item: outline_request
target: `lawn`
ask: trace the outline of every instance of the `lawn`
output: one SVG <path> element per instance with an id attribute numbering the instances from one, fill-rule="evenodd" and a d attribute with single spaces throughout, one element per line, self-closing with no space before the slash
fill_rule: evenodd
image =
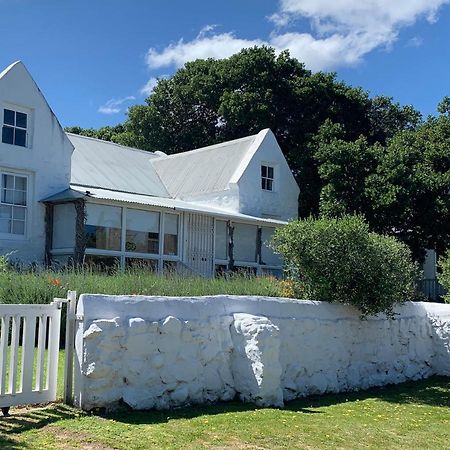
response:
<path id="1" fill-rule="evenodd" d="M 59 403 L 40 408 L 15 409 L 11 418 L 0 419 L 0 446 L 1 450 L 30 449 L 43 450 L 62 449 L 66 450 L 77 449 L 95 450 L 118 449 L 130 450 L 139 449 L 292 449 L 362 449 L 450 449 L 450 378 L 433 377 L 426 380 L 354 393 L 312 397 L 288 403 L 284 409 L 265 408 L 261 409 L 236 402 L 199 407 L 191 407 L 164 412 L 131 412 L 126 410 L 106 416 L 89 415 Z"/>

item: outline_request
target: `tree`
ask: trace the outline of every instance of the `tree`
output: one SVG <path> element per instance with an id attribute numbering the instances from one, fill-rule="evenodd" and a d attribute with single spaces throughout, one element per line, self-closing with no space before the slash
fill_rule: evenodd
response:
<path id="1" fill-rule="evenodd" d="M 420 114 L 410 106 L 401 106 L 387 97 L 370 98 L 367 92 L 338 81 L 334 73 L 312 72 L 286 51 L 277 55 L 274 49 L 263 46 L 246 49 L 226 59 L 218 60 L 211 59 L 189 62 L 171 77 L 159 80 L 152 94 L 146 100 L 146 104 L 130 107 L 126 123 L 114 127 L 106 127 L 99 130 L 72 128 L 71 131 L 150 151 L 159 150 L 169 154 L 181 152 L 256 133 L 265 128 L 271 128 L 277 139 L 300 187 L 299 214 L 303 217 L 319 214 L 320 195 L 331 198 L 323 188 L 327 182 L 325 172 L 331 170 L 331 166 L 319 167 L 326 158 L 327 152 L 323 145 L 317 150 L 324 133 L 319 131 L 326 121 L 341 125 L 341 141 L 353 142 L 364 136 L 355 146 L 371 147 L 376 141 L 383 145 L 399 131 L 414 129 L 420 121 Z M 357 170 L 361 171 L 366 161 L 361 159 Z M 354 148 L 352 153 L 361 153 L 363 149 Z"/>
<path id="2" fill-rule="evenodd" d="M 370 145 L 364 136 L 354 140 L 346 140 L 344 131 L 340 125 L 325 123 L 314 140 L 315 157 L 318 162 L 320 176 L 323 184 L 320 200 L 320 211 L 327 216 L 336 216 L 355 212 L 363 214 L 374 231 L 385 234 L 395 235 L 411 248 L 416 259 L 422 259 L 426 248 L 433 248 L 442 253 L 450 244 L 450 117 L 444 114 L 438 117 L 430 117 L 418 127 L 396 133 L 384 146 L 379 143 Z"/>
<path id="3" fill-rule="evenodd" d="M 116 141 L 151 151 L 160 150 L 168 154 L 180 152 L 256 133 L 265 128 L 272 128 L 302 191 L 299 211 L 302 216 L 319 213 L 319 200 L 322 184 L 310 142 L 326 119 L 344 125 L 347 139 L 355 139 L 362 134 L 371 142 L 378 140 L 384 141 L 398 130 L 414 126 L 420 115 L 410 107 L 402 107 L 385 97 L 370 99 L 367 92 L 338 81 L 335 74 L 319 72 L 313 74 L 286 51 L 276 55 L 274 49 L 265 46 L 245 49 L 229 58 L 221 60 L 199 60 L 188 63 L 170 78 L 160 80 L 145 105 L 131 107 L 125 125 L 125 134 L 115 137 Z"/>

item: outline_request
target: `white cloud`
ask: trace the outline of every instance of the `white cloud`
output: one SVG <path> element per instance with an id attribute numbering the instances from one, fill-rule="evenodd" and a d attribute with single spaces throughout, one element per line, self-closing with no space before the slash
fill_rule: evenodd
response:
<path id="1" fill-rule="evenodd" d="M 153 69 L 162 67 L 173 66 L 180 67 L 188 61 L 194 60 L 200 58 L 223 58 L 228 57 L 246 47 L 257 45 L 262 45 L 264 41 L 258 40 L 252 41 L 238 38 L 232 33 L 223 33 L 205 36 L 200 35 L 194 40 L 186 43 L 182 38 L 175 44 L 171 44 L 165 48 L 161 53 L 152 48 L 148 51 L 146 60 L 149 67 Z"/>
<path id="2" fill-rule="evenodd" d="M 288 48 L 292 55 L 302 61 L 312 70 L 332 69 L 339 66 L 358 64 L 366 54 L 377 48 L 391 46 L 396 40 L 401 29 L 411 25 L 423 18 L 432 23 L 436 21 L 439 7 L 448 4 L 450 0 L 280 0 L 278 10 L 269 18 L 276 26 L 268 39 L 243 39 L 231 32 L 215 33 L 215 26 L 209 25 L 202 29 L 196 38 L 190 41 L 179 40 L 159 51 L 154 48 L 150 48 L 147 55 L 147 64 L 152 69 L 170 66 L 181 67 L 187 62 L 199 58 L 225 58 L 245 48 L 264 44 L 272 46 L 279 52 Z M 288 31 L 280 29 L 288 25 L 295 30 L 299 19 L 307 19 L 311 27 L 310 32 Z"/>
<path id="3" fill-rule="evenodd" d="M 130 101 L 135 100 L 135 96 L 129 96 L 122 98 L 118 99 L 114 99 L 114 98 L 109 100 L 103 105 L 102 105 L 98 108 L 98 112 L 104 114 L 108 114 L 108 115 L 120 113 L 122 110 L 122 105 L 127 102 Z"/>
<path id="4" fill-rule="evenodd" d="M 141 88 L 140 93 L 143 95 L 150 96 L 153 92 L 153 91 L 157 84 L 158 80 L 157 78 L 153 77 L 147 81 L 147 83 Z"/>

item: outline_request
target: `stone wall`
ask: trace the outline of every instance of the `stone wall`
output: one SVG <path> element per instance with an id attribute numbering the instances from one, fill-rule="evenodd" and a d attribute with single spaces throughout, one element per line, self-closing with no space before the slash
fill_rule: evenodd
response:
<path id="1" fill-rule="evenodd" d="M 77 355 L 75 393 L 77 405 L 87 410 L 97 407 L 114 408 L 121 400 L 136 409 L 163 408 L 191 403 L 201 403 L 232 399 L 237 395 L 241 400 L 263 405 L 282 406 L 285 401 L 306 395 L 352 390 L 422 378 L 435 374 L 450 376 L 450 305 L 427 303 L 408 303 L 397 309 L 395 320 L 388 320 L 382 315 L 361 321 L 356 311 L 349 307 L 318 302 L 268 298 L 223 296 L 190 298 L 172 298 L 128 296 L 81 295 L 77 313 L 83 317 L 77 332 L 76 343 Z"/>

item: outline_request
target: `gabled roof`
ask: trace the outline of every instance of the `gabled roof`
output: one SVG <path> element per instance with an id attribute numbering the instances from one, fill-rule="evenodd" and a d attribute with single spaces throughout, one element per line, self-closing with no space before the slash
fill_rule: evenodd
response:
<path id="1" fill-rule="evenodd" d="M 242 162 L 246 160 L 246 156 L 251 150 L 259 134 L 246 137 L 194 150 L 182 153 L 152 159 L 151 162 L 171 196 L 175 198 L 181 198 L 194 195 L 211 193 L 226 190 L 233 176 L 238 170 Z"/>
<path id="2" fill-rule="evenodd" d="M 0 82 L 10 76 L 14 77 L 16 74 L 20 74 L 20 72 L 25 75 L 34 86 L 37 91 L 45 103 L 57 124 L 63 139 L 67 141 L 70 146 L 70 142 L 59 121 L 52 109 L 48 103 L 44 95 L 32 76 L 22 61 L 19 60 L 13 63 L 3 70 L 0 74 Z"/>
<path id="3" fill-rule="evenodd" d="M 67 133 L 70 140 L 75 148 L 72 157 L 71 184 L 89 187 L 94 187 L 132 193 L 163 197 L 170 197 L 156 171 L 149 161 L 158 157 L 153 153 L 140 150 L 93 138 Z"/>

